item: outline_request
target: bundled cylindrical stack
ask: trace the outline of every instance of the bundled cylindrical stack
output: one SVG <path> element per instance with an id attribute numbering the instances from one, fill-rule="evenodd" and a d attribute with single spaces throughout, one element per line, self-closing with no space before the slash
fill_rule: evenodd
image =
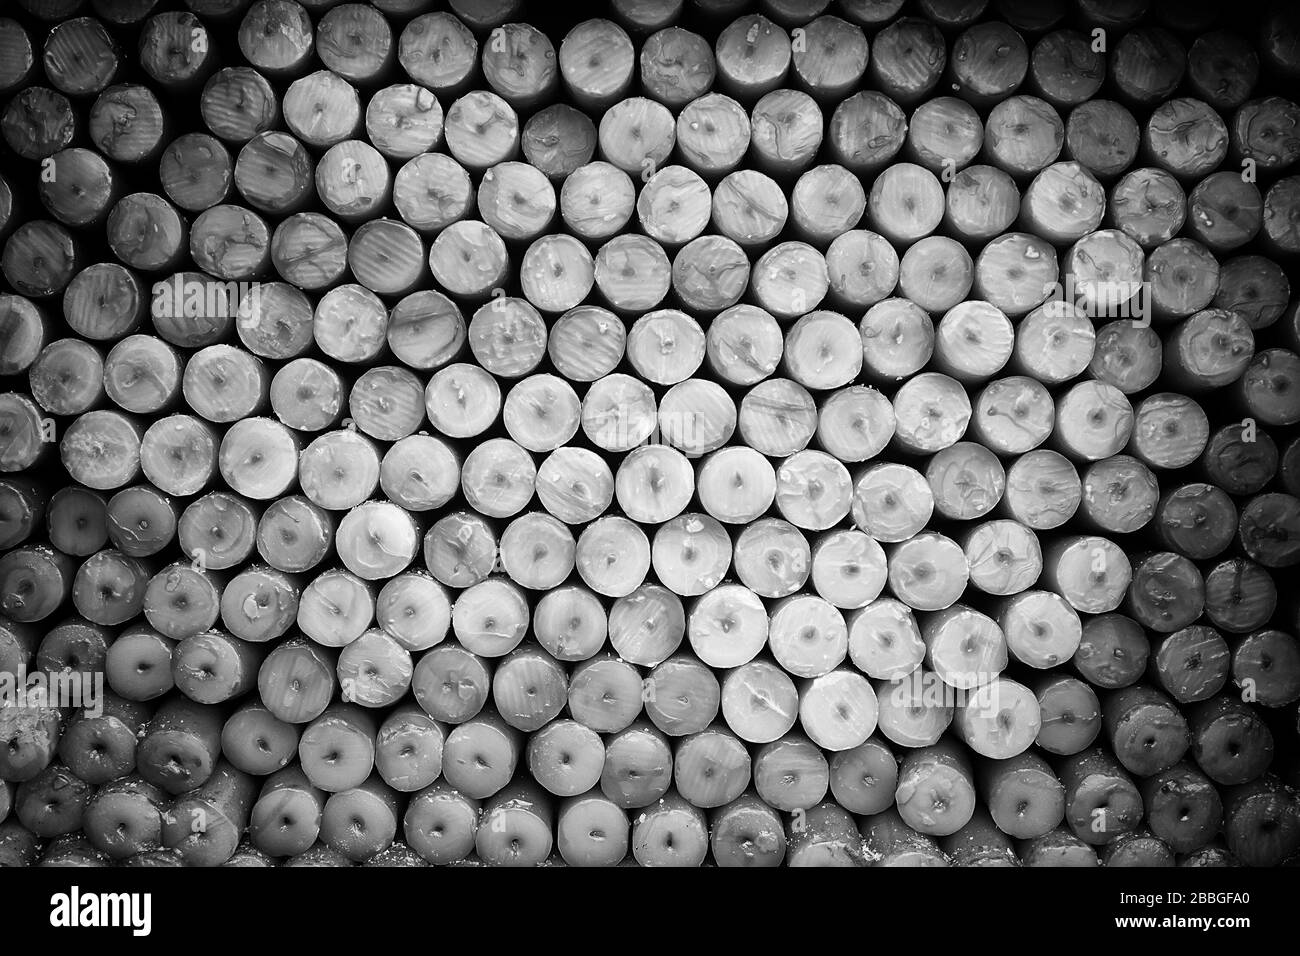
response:
<path id="1" fill-rule="evenodd" d="M 0 693 L 0 864 L 85 865 L 1174 865 L 1281 865 L 1299 852 L 1300 315 L 1290 282 L 1300 243 L 1300 18 L 1285 3 L 1253 20 L 1176 0 L 614 0 L 591 8 L 504 0 L 188 0 L 22 0 L 0 20 Z"/>

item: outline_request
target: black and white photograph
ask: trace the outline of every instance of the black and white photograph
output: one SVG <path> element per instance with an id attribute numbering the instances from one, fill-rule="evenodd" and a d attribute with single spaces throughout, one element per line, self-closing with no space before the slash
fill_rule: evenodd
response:
<path id="1" fill-rule="evenodd" d="M 719 868 L 938 868 L 950 873 L 819 878 L 824 920 L 886 891 L 899 919 L 942 922 L 948 896 L 1014 879 L 955 872 L 976 867 L 1054 870 L 1005 884 L 994 912 L 1063 916 L 1078 892 L 1094 931 L 1185 930 L 1227 947 L 1247 929 L 1294 933 L 1294 915 L 1262 900 L 1300 853 L 1300 5 L 1181 0 L 0 0 L 0 867 L 0 894 L 31 892 L 32 924 L 160 937 L 168 890 L 280 895 L 283 918 L 379 893 L 394 901 L 505 886 L 563 913 L 616 909 L 613 894 L 662 893 L 662 918 L 683 928 L 736 906 L 760 927 L 794 926 L 795 914 L 724 899 L 749 887 Z M 675 868 L 666 875 L 575 881 L 575 868 Z M 233 874 L 233 868 L 358 868 L 337 876 Z M 557 870 L 504 882 L 503 867 Z"/>

